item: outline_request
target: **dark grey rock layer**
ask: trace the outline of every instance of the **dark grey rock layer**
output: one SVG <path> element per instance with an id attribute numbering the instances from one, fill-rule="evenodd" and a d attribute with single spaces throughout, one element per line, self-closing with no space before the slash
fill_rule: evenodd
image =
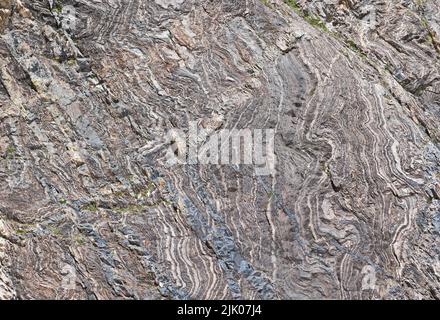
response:
<path id="1" fill-rule="evenodd" d="M 440 196 L 439 105 L 440 9 L 436 0 L 364 1 L 351 0 L 327 1 L 234 0 L 212 1 L 178 0 L 9 0 L 0 3 L 0 298 L 110 299 L 115 298 L 144 299 L 226 298 L 267 299 L 440 299 Z M 275 129 L 276 175 L 258 177 L 251 166 L 160 165 L 157 137 L 164 136 L 170 128 L 187 128 L 189 121 L 197 121 L 215 131 L 221 128 Z"/>

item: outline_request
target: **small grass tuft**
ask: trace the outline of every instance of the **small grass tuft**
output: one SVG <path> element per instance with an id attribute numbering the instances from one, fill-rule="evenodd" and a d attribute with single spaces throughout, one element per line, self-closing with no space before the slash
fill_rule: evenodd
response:
<path id="1" fill-rule="evenodd" d="M 98 210 L 97 204 L 94 202 L 92 202 L 88 204 L 83 207 L 82 210 L 88 211 L 91 212 L 97 212 Z"/>
<path id="2" fill-rule="evenodd" d="M 270 0 L 261 0 L 262 3 L 267 7 L 271 9 L 273 8 L 270 2 L 268 1 Z"/>
<path id="3" fill-rule="evenodd" d="M 7 158 L 12 159 L 10 158 L 14 158 L 13 157 L 16 152 L 16 149 L 13 147 L 15 146 L 9 145 L 6 150 L 6 154 Z"/>
<path id="4" fill-rule="evenodd" d="M 284 0 L 284 4 L 285 2 L 289 7 L 293 9 L 294 12 L 300 16 L 307 22 L 312 26 L 325 32 L 329 31 L 324 22 L 318 18 L 311 15 L 303 11 L 299 5 L 298 4 L 296 0 Z"/>

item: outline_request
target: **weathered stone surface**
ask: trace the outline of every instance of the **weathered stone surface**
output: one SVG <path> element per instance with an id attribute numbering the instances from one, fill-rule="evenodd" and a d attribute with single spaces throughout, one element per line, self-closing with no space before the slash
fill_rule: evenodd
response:
<path id="1" fill-rule="evenodd" d="M 12 0 L 3 0 L 1 1 L 0 2 L 0 31 L 3 31 L 7 23 L 8 23 L 9 17 L 11 14 Z"/>
<path id="2" fill-rule="evenodd" d="M 107 298 L 151 299 L 217 298 L 276 299 L 440 299 L 440 159 L 439 102 L 440 13 L 438 1 L 328 1 L 234 0 L 212 1 L 180 0 L 60 0 L 0 1 L 0 273 L 0 298 L 102 299 Z M 257 176 L 252 166 L 179 165 L 170 168 L 160 164 L 161 148 L 157 139 L 173 128 L 186 128 L 194 120 L 215 131 L 221 128 L 275 129 L 276 175 Z"/>

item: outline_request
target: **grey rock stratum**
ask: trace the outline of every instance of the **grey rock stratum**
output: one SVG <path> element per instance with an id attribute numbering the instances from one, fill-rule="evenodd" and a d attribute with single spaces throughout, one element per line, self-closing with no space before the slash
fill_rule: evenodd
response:
<path id="1" fill-rule="evenodd" d="M 440 299 L 440 3 L 436 0 L 221 0 L 0 0 L 0 299 Z M 171 129 L 187 128 L 193 120 L 214 134 L 222 129 L 274 129 L 275 171 L 272 175 L 257 175 L 252 165 L 164 165 L 161 159 L 165 147 L 160 141 Z"/>

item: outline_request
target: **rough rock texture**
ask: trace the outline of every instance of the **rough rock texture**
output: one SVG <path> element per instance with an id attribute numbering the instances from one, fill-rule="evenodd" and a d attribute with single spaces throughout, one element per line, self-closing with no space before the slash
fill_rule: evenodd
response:
<path id="1" fill-rule="evenodd" d="M 0 298 L 114 299 L 212 299 L 216 298 L 277 299 L 440 299 L 440 73 L 440 6 L 437 0 L 329 0 L 325 1 L 237 0 L 207 1 L 187 0 L 0 0 Z M 185 128 L 193 119 L 213 128 L 275 128 L 276 175 L 258 177 L 251 166 L 159 165 L 158 138 L 172 128 Z"/>

